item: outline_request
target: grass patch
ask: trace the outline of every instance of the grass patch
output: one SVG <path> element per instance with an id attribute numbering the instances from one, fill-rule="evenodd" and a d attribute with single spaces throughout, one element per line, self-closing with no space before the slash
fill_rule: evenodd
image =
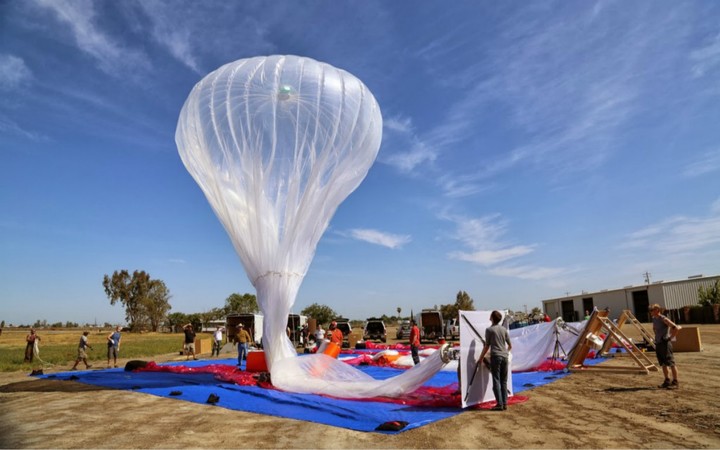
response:
<path id="1" fill-rule="evenodd" d="M 122 332 L 119 357 L 125 359 L 140 359 L 179 352 L 182 348 L 184 335 L 180 333 L 173 334 L 167 333 L 134 333 Z M 48 365 L 63 366 L 71 367 L 77 356 L 77 345 L 84 329 L 72 330 L 47 330 L 39 329 L 38 334 L 41 339 L 39 347 L 39 358 Z M 36 359 L 31 363 L 24 363 L 25 339 L 30 330 L 24 329 L 4 329 L 0 339 L 0 372 L 25 371 L 43 367 L 42 362 Z M 88 360 L 90 364 L 104 365 L 107 361 L 107 337 L 111 330 L 92 330 L 87 339 L 94 350 L 88 350 Z"/>

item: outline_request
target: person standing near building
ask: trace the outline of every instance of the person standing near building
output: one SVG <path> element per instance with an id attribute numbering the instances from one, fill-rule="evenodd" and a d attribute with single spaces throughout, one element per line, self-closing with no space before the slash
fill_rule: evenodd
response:
<path id="1" fill-rule="evenodd" d="M 251 342 L 251 337 L 249 333 L 245 330 L 242 323 L 237 325 L 237 330 L 236 337 L 238 348 L 238 363 L 237 365 L 239 370 L 242 370 L 242 362 L 247 356 L 249 343 Z"/>
<path id="2" fill-rule="evenodd" d="M 198 360 L 195 353 L 195 341 L 196 333 L 194 332 L 192 324 L 188 324 L 184 326 L 184 344 L 183 348 L 186 355 L 186 361 L 189 360 L 191 354 L 194 360 Z"/>
<path id="3" fill-rule="evenodd" d="M 213 347 L 211 356 L 215 355 L 219 356 L 222 347 L 223 335 L 223 328 L 218 326 L 213 336 Z"/>
<path id="4" fill-rule="evenodd" d="M 492 325 L 485 330 L 485 341 L 481 355 L 478 364 L 483 361 L 489 350 L 490 354 L 490 366 L 493 384 L 493 391 L 496 401 L 496 406 L 491 409 L 498 411 L 507 409 L 507 382 L 509 366 L 508 359 L 512 346 L 507 329 L 501 326 L 502 314 L 498 311 L 493 311 L 490 317 Z"/>
<path id="5" fill-rule="evenodd" d="M 34 350 L 36 341 L 40 341 L 40 337 L 36 333 L 35 329 L 31 328 L 29 333 L 26 337 L 26 346 L 24 358 L 24 362 L 32 362 L 34 355 L 35 351 Z"/>
<path id="6" fill-rule="evenodd" d="M 113 333 L 112 331 L 107 337 L 107 368 L 111 368 L 110 361 L 112 357 L 114 363 L 114 367 L 117 368 L 117 358 L 119 353 L 119 349 L 121 337 L 121 333 L 122 327 L 118 325 Z"/>
<path id="7" fill-rule="evenodd" d="M 678 373 L 674 358 L 672 344 L 672 339 L 676 337 L 681 327 L 677 325 L 661 313 L 662 310 L 659 304 L 653 304 L 650 309 L 653 327 L 655 335 L 654 341 L 657 359 L 659 364 L 662 368 L 664 376 L 664 382 L 657 387 L 674 389 L 679 387 L 678 380 Z M 669 377 L 669 370 L 672 374 L 672 382 Z"/>
<path id="8" fill-rule="evenodd" d="M 87 354 L 86 350 L 89 348 L 92 349 L 92 346 L 89 344 L 88 339 L 89 331 L 84 331 L 80 339 L 78 347 L 78 355 L 73 367 L 72 366 L 71 370 L 77 370 L 77 367 L 81 360 L 86 365 L 86 369 L 89 369 L 93 366 L 87 363 Z"/>
<path id="9" fill-rule="evenodd" d="M 420 338 L 420 332 L 415 320 L 416 319 L 411 319 L 410 342 L 411 353 L 413 361 L 415 365 L 419 364 L 420 360 L 419 356 Z"/>

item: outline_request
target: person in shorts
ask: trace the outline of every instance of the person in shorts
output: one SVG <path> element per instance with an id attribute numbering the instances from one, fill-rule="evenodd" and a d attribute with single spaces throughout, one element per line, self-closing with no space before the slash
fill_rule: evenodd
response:
<path id="1" fill-rule="evenodd" d="M 664 388 L 674 389 L 679 387 L 678 380 L 678 373 L 674 358 L 671 340 L 676 337 L 681 327 L 677 325 L 665 316 L 661 314 L 662 310 L 659 304 L 653 304 L 650 308 L 652 322 L 655 335 L 654 340 L 658 363 L 662 368 L 664 376 L 664 382 L 657 387 Z M 672 382 L 669 377 L 669 372 L 672 372 Z"/>
<path id="2" fill-rule="evenodd" d="M 187 357 L 186 360 L 190 359 L 191 354 L 194 360 L 198 360 L 195 353 L 195 343 L 194 345 L 196 335 L 191 324 L 187 324 L 184 328 L 184 344 L 183 348 L 185 353 Z"/>
<path id="3" fill-rule="evenodd" d="M 88 339 L 89 332 L 85 330 L 80 338 L 78 349 L 78 355 L 74 365 L 70 370 L 77 370 L 78 364 L 82 361 L 86 365 L 86 369 L 89 369 L 93 366 L 87 363 L 87 350 L 88 348 L 92 349 L 92 346 L 89 344 Z"/>
<path id="4" fill-rule="evenodd" d="M 117 368 L 117 359 L 119 352 L 119 348 L 121 337 L 122 326 L 117 326 L 114 332 L 110 333 L 107 338 L 108 342 L 107 343 L 107 367 L 111 368 L 110 361 L 112 357 L 114 367 Z"/>

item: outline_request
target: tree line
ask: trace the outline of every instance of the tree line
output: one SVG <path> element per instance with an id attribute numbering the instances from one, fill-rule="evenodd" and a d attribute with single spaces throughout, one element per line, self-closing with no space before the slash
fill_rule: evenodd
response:
<path id="1" fill-rule="evenodd" d="M 158 331 L 163 324 L 173 331 L 178 331 L 183 325 L 190 323 L 198 330 L 212 321 L 221 320 L 231 313 L 259 313 L 259 308 L 255 294 L 242 294 L 234 293 L 226 298 L 224 306 L 213 308 L 209 311 L 194 313 L 171 312 L 170 291 L 162 280 L 152 279 L 148 273 L 136 270 L 131 274 L 126 270 L 114 271 L 111 276 L 105 275 L 103 279 L 103 286 L 111 305 L 119 303 L 125 307 L 126 321 L 132 331 L 143 330 Z M 453 303 L 434 305 L 434 309 L 440 310 L 445 319 L 457 318 L 460 310 L 475 311 L 474 301 L 467 292 L 460 290 L 457 294 Z M 316 319 L 319 324 L 327 324 L 340 316 L 335 310 L 326 305 L 314 303 L 301 310 L 300 314 Z M 402 314 L 402 308 L 397 307 L 397 316 L 389 316 L 385 314 L 376 317 L 387 323 L 397 322 L 406 319 Z"/>

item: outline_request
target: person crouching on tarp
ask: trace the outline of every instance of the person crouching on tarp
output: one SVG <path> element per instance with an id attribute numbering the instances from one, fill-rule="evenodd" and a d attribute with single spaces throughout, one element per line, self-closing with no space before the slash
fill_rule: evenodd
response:
<path id="1" fill-rule="evenodd" d="M 242 363 L 244 359 L 246 359 L 248 351 L 248 346 L 251 340 L 249 333 L 245 330 L 242 323 L 237 325 L 237 330 L 236 337 L 238 348 L 238 369 L 242 371 Z"/>
<path id="2" fill-rule="evenodd" d="M 490 367 L 492 375 L 493 387 L 493 391 L 497 405 L 491 409 L 498 411 L 507 409 L 507 382 L 509 366 L 508 357 L 512 347 L 509 334 L 506 328 L 499 325 L 503 315 L 498 311 L 493 311 L 490 317 L 493 325 L 485 329 L 485 343 L 478 363 L 482 362 L 489 350 L 490 352 Z"/>

